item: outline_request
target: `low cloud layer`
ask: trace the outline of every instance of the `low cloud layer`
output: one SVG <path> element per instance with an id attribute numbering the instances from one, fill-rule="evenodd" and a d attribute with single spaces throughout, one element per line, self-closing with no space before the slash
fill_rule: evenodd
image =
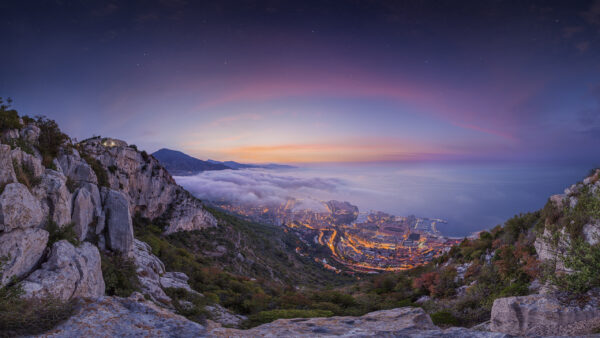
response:
<path id="1" fill-rule="evenodd" d="M 323 210 L 323 206 L 318 200 L 318 196 L 337 191 L 338 187 L 345 185 L 342 180 L 331 178 L 301 177 L 290 174 L 267 172 L 260 170 L 224 170 L 220 171 L 207 171 L 194 176 L 184 176 L 176 177 L 176 182 L 201 199 L 211 201 L 223 201 L 247 204 L 259 206 L 269 206 L 285 204 L 290 198 L 300 200 L 295 207 L 299 209 Z"/>

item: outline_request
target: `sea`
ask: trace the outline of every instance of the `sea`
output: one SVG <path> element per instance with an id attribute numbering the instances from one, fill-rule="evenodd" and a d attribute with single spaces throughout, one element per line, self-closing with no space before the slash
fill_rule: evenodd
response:
<path id="1" fill-rule="evenodd" d="M 258 169 L 229 170 L 217 172 L 203 172 L 194 177 L 176 177 L 177 182 L 199 197 L 206 199 L 230 199 L 232 203 L 243 202 L 293 198 L 316 201 L 336 200 L 347 201 L 357 206 L 361 213 L 381 211 L 398 216 L 414 215 L 418 217 L 444 219 L 447 223 L 438 224 L 438 230 L 444 235 L 451 237 L 464 237 L 503 223 L 512 216 L 541 209 L 551 195 L 563 192 L 566 187 L 583 179 L 593 166 L 589 164 L 515 164 L 484 163 L 480 164 L 448 163 L 361 163 L 357 164 L 323 164 L 299 165 L 294 168 L 272 170 Z"/>

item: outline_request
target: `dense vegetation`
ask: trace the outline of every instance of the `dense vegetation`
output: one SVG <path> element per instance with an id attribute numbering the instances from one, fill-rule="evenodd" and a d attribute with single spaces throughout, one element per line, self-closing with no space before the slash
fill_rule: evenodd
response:
<path id="1" fill-rule="evenodd" d="M 141 286 L 137 276 L 135 264 L 132 259 L 116 253 L 101 252 L 101 262 L 102 274 L 105 284 L 105 294 L 112 296 L 128 297 L 135 291 L 140 291 Z"/>

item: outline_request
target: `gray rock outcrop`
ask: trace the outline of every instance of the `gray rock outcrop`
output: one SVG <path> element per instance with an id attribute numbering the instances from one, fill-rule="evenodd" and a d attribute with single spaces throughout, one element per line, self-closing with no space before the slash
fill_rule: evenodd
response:
<path id="1" fill-rule="evenodd" d="M 175 183 L 170 174 L 152 156 L 142 153 L 118 140 L 96 138 L 84 142 L 82 151 L 99 161 L 107 171 L 110 189 L 121 191 L 127 195 L 130 203 L 129 207 L 132 215 L 138 213 L 143 217 L 151 219 L 162 217 L 169 225 L 165 233 L 193 230 L 216 226 L 216 219 L 204 209 L 202 203 Z"/>
<path id="2" fill-rule="evenodd" d="M 95 173 L 87 162 L 83 159 L 81 157 L 77 150 L 73 149 L 72 148 L 71 153 L 62 152 L 57 159 L 64 174 L 67 177 L 77 184 L 80 184 L 84 182 L 95 184 L 98 184 L 97 178 Z"/>
<path id="3" fill-rule="evenodd" d="M 599 296 L 591 297 L 586 304 L 576 305 L 566 304 L 553 295 L 548 294 L 544 295 L 537 294 L 528 296 L 501 298 L 495 300 L 492 309 L 490 327 L 492 331 L 521 336 L 526 335 L 583 335 L 593 333 L 595 329 L 600 328 L 600 310 L 598 306 Z"/>
<path id="4" fill-rule="evenodd" d="M 226 328 L 213 324 L 208 328 L 210 336 L 227 337 L 312 337 L 325 336 L 330 337 L 334 336 L 339 337 L 507 337 L 507 334 L 471 330 L 464 328 L 452 328 L 443 330 L 434 325 L 428 315 L 420 308 L 406 307 L 372 312 L 360 317 L 341 317 L 282 319 L 247 330 L 242 330 Z"/>
<path id="5" fill-rule="evenodd" d="M 31 171 L 33 177 L 39 177 L 44 174 L 45 168 L 42 163 L 41 158 L 35 156 L 27 153 L 19 149 L 13 149 L 11 152 L 11 156 L 13 163 L 17 163 L 23 167 Z"/>
<path id="6" fill-rule="evenodd" d="M 31 228 L 27 229 L 16 229 L 8 233 L 0 235 L 0 258 L 4 257 L 5 261 L 1 263 L 0 276 L 0 288 L 10 281 L 12 277 L 20 278 L 31 271 L 39 261 L 45 250 L 49 235 L 47 231 L 37 228 Z"/>
<path id="7" fill-rule="evenodd" d="M 165 274 L 165 268 L 163 263 L 155 256 L 151 253 L 151 249 L 149 245 L 139 240 L 135 239 L 132 255 L 136 266 L 136 271 L 144 294 L 148 295 L 153 302 L 170 305 L 172 300 L 163 290 L 160 284 L 161 275 Z"/>
<path id="8" fill-rule="evenodd" d="M 112 250 L 128 255 L 131 251 L 133 247 L 133 231 L 132 220 L 129 207 L 129 202 L 126 196 L 121 192 L 104 188 L 102 190 L 104 210 L 106 217 L 107 246 Z"/>
<path id="9" fill-rule="evenodd" d="M 7 232 L 18 228 L 22 229 L 39 226 L 43 220 L 43 214 L 38 201 L 32 196 L 27 187 L 19 183 L 11 183 L 5 186 L 4 190 L 0 196 L 0 231 Z"/>
<path id="10" fill-rule="evenodd" d="M 9 183 L 16 182 L 16 177 L 13 166 L 12 162 L 11 151 L 10 145 L 0 144 L 0 184 L 3 185 Z"/>
<path id="11" fill-rule="evenodd" d="M 245 316 L 233 313 L 219 304 L 215 304 L 211 305 L 206 305 L 205 310 L 209 312 L 212 320 L 222 325 L 229 327 L 238 327 L 248 318 Z"/>
<path id="12" fill-rule="evenodd" d="M 39 337 L 95 337 L 100 336 L 109 337 L 206 337 L 206 330 L 202 325 L 188 320 L 184 317 L 175 314 L 148 301 L 139 293 L 134 293 L 130 298 L 111 297 L 101 297 L 92 302 L 88 301 L 78 301 L 75 314 L 66 321 Z"/>
<path id="13" fill-rule="evenodd" d="M 97 248 L 86 241 L 78 248 L 63 239 L 53 245 L 48 259 L 40 269 L 36 270 L 21 283 L 23 289 L 27 297 L 36 297 L 40 298 L 53 297 L 64 300 L 81 297 L 98 297 L 104 295 L 105 285 L 102 274 L 100 253 Z"/>
<path id="14" fill-rule="evenodd" d="M 20 131 L 20 137 L 30 144 L 34 144 L 39 141 L 38 140 L 40 135 L 40 128 L 33 124 L 26 124 Z"/>
<path id="15" fill-rule="evenodd" d="M 95 219 L 95 213 L 96 213 L 91 194 L 86 188 L 80 188 L 74 193 L 73 202 L 72 221 L 74 225 L 74 229 L 77 235 L 79 241 L 84 241 L 88 235 L 89 231 L 89 227 Z"/>
<path id="16" fill-rule="evenodd" d="M 71 222 L 71 194 L 68 190 L 66 184 L 66 177 L 58 171 L 47 169 L 42 176 L 41 181 L 33 190 L 33 192 L 36 197 L 41 203 L 42 211 L 46 214 L 59 226 L 63 226 Z"/>

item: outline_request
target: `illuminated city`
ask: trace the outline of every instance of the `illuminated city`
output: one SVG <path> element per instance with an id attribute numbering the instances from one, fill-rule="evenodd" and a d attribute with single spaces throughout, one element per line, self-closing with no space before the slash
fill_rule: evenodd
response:
<path id="1" fill-rule="evenodd" d="M 224 209 L 241 215 L 253 220 L 284 226 L 299 235 L 302 241 L 309 246 L 328 247 L 332 261 L 328 261 L 326 257 L 314 257 L 315 261 L 322 263 L 325 268 L 341 273 L 342 267 L 348 271 L 374 273 L 372 272 L 406 270 L 426 263 L 438 256 L 460 241 L 442 236 L 436 226 L 446 221 L 439 219 L 419 218 L 411 215 L 406 217 L 396 216 L 381 212 L 360 213 L 358 207 L 349 203 L 334 200 L 322 203 L 323 209 L 319 211 L 297 208 L 298 201 L 290 198 L 285 205 L 271 206 L 245 206 L 241 204 L 232 205 L 225 203 L 218 205 Z M 298 248 L 296 252 L 302 255 L 307 255 Z"/>

